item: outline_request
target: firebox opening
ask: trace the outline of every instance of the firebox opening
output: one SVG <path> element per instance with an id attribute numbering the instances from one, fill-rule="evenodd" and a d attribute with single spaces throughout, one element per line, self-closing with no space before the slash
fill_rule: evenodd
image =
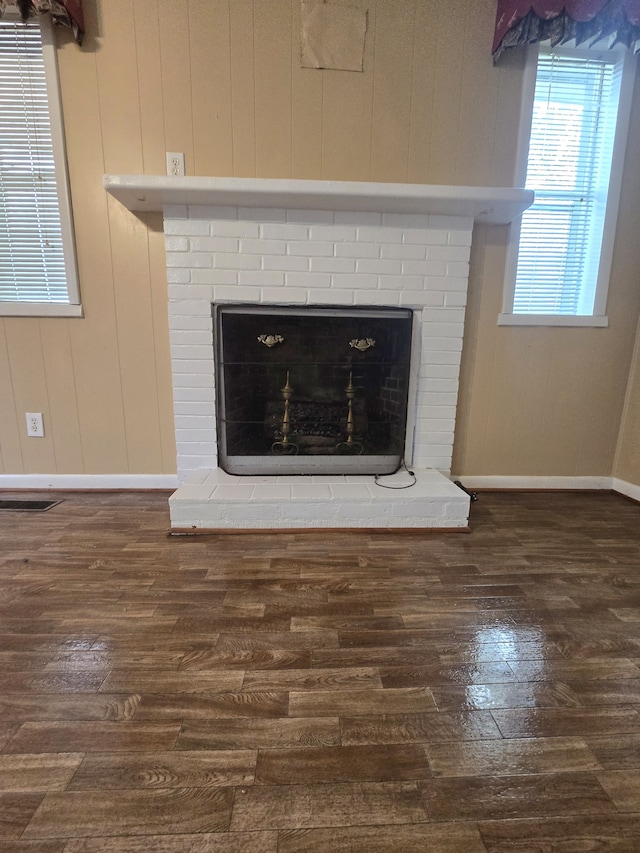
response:
<path id="1" fill-rule="evenodd" d="M 229 473 L 245 475 L 312 474 L 384 474 L 394 472 L 401 464 L 405 446 L 413 313 L 405 309 L 295 307 L 283 306 L 215 305 L 214 310 L 219 466 Z"/>

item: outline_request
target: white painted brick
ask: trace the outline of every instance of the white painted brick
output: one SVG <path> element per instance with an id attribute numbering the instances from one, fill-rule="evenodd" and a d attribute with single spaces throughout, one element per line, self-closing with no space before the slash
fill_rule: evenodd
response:
<path id="1" fill-rule="evenodd" d="M 468 263 L 469 257 L 469 248 L 464 246 L 454 246 L 449 245 L 445 246 L 427 246 L 427 260 L 441 260 L 449 262 L 457 262 Z"/>
<path id="2" fill-rule="evenodd" d="M 445 295 L 445 306 L 458 306 L 465 307 L 467 303 L 467 293 L 465 288 L 465 292 L 450 292 Z"/>
<path id="3" fill-rule="evenodd" d="M 170 311 L 175 315 L 182 315 L 201 316 L 205 314 L 210 314 L 211 310 L 211 306 L 208 302 L 200 300 L 184 300 L 180 299 L 179 301 L 170 301 Z"/>
<path id="4" fill-rule="evenodd" d="M 421 388 L 417 396 L 417 400 L 419 404 L 428 404 L 428 398 L 432 396 L 432 393 L 449 393 L 457 395 L 458 387 L 458 371 L 456 366 L 456 373 L 455 377 L 445 378 L 429 376 L 424 376 L 423 380 L 421 383 Z"/>
<path id="5" fill-rule="evenodd" d="M 357 229 L 357 240 L 362 242 L 385 243 L 402 243 L 402 231 L 398 228 L 372 227 L 363 226 Z"/>
<path id="6" fill-rule="evenodd" d="M 258 301 L 260 289 L 256 286 L 243 286 L 239 285 L 233 286 L 225 286 L 223 285 L 214 287 L 214 301 L 223 301 L 254 302 Z"/>
<path id="7" fill-rule="evenodd" d="M 199 449 L 201 449 L 203 444 L 211 442 L 212 435 L 211 430 L 192 430 L 176 428 L 175 432 L 176 436 L 176 443 L 184 449 L 186 444 L 194 445 L 195 444 L 199 445 Z"/>
<path id="8" fill-rule="evenodd" d="M 404 260 L 402 269 L 403 273 L 409 275 L 434 276 L 442 276 L 446 275 L 447 265 L 444 261 L 437 261 L 425 260 L 421 261 L 415 260 Z"/>
<path id="9" fill-rule="evenodd" d="M 238 274 L 238 283 L 241 285 L 264 286 L 278 287 L 284 285 L 284 273 L 273 270 L 254 270 L 250 271 L 240 271 Z"/>
<path id="10" fill-rule="evenodd" d="M 167 235 L 165 238 L 165 250 L 168 252 L 184 252 L 189 250 L 190 242 L 188 237 Z"/>
<path id="11" fill-rule="evenodd" d="M 467 230 L 472 231 L 474 221 L 472 216 L 436 215 L 431 214 L 429 218 L 429 227 L 436 230 L 441 229 L 449 231 L 454 230 Z"/>
<path id="12" fill-rule="evenodd" d="M 167 268 L 166 273 L 168 282 L 173 283 L 188 283 L 191 279 L 190 269 L 184 268 Z"/>
<path id="13" fill-rule="evenodd" d="M 248 239 L 242 239 L 240 242 L 240 252 L 252 254 L 277 255 L 285 255 L 287 244 L 284 240 Z"/>
<path id="14" fill-rule="evenodd" d="M 434 292 L 413 290 L 411 291 L 400 291 L 400 295 L 401 305 L 409 307 L 415 307 L 432 306 L 442 304 L 444 298 L 442 292 Z"/>
<path id="15" fill-rule="evenodd" d="M 205 402 L 201 400 L 188 400 L 180 399 L 174 401 L 173 407 L 175 419 L 179 417 L 190 415 L 196 415 L 207 416 L 212 419 L 214 428 L 215 428 L 215 411 L 213 401 L 209 402 Z"/>
<path id="16" fill-rule="evenodd" d="M 285 280 L 287 287 L 316 288 L 330 287 L 332 279 L 330 274 L 326 273 L 286 273 Z"/>
<path id="17" fill-rule="evenodd" d="M 454 246 L 470 246 L 472 242 L 472 229 L 451 229 L 448 233 L 448 244 Z"/>
<path id="18" fill-rule="evenodd" d="M 170 204 L 163 207 L 163 214 L 165 219 L 186 219 L 188 216 L 188 209 L 186 205 Z"/>
<path id="19" fill-rule="evenodd" d="M 213 376 L 213 361 L 208 358 L 199 359 L 189 359 L 183 360 L 179 358 L 174 358 L 172 353 L 172 371 L 176 374 L 204 375 Z"/>
<path id="20" fill-rule="evenodd" d="M 469 271 L 469 264 L 461 262 L 447 262 L 446 267 L 446 273 L 448 277 L 468 277 Z"/>
<path id="21" fill-rule="evenodd" d="M 208 253 L 178 252 L 166 252 L 166 261 L 167 267 L 185 267 L 189 268 L 200 267 L 212 267 L 212 255 Z"/>
<path id="22" fill-rule="evenodd" d="M 212 286 L 201 284 L 172 284 L 168 285 L 168 293 L 169 299 L 173 301 L 181 299 L 204 300 L 211 302 L 213 297 Z"/>
<path id="23" fill-rule="evenodd" d="M 376 243 L 339 243 L 335 245 L 335 256 L 340 257 L 365 258 L 376 258 L 380 256 L 380 246 Z"/>
<path id="24" fill-rule="evenodd" d="M 433 419 L 444 419 L 449 418 L 455 420 L 456 406 L 424 405 L 417 408 L 417 417 L 421 419 L 426 424 L 427 422 L 432 425 Z"/>
<path id="25" fill-rule="evenodd" d="M 437 418 L 430 418 L 428 419 L 422 419 L 422 424 L 424 429 L 430 431 L 453 431 L 455 426 L 455 419 L 453 418 L 448 419 L 446 418 L 441 419 Z"/>
<path id="26" fill-rule="evenodd" d="M 209 235 L 209 223 L 205 221 L 186 219 L 165 219 L 164 226 L 165 235 L 204 236 Z"/>
<path id="27" fill-rule="evenodd" d="M 329 257 L 334 255 L 334 243 L 328 242 L 302 240 L 304 241 L 293 241 L 287 244 L 287 252 L 289 255 L 310 257 Z"/>
<path id="28" fill-rule="evenodd" d="M 195 389 L 196 388 L 213 388 L 213 373 L 207 374 L 199 374 L 177 373 L 173 373 L 173 383 L 174 389 L 179 388 Z"/>
<path id="29" fill-rule="evenodd" d="M 255 207 L 238 207 L 238 219 L 247 221 L 260 223 L 264 222 L 277 223 L 284 223 L 286 220 L 286 210 L 282 209 Z"/>
<path id="30" fill-rule="evenodd" d="M 378 284 L 377 276 L 373 275 L 349 274 L 336 273 L 331 276 L 331 286 L 334 288 L 347 288 L 372 290 L 377 288 Z"/>
<path id="31" fill-rule="evenodd" d="M 419 276 L 389 275 L 380 275 L 378 279 L 379 287 L 392 290 L 418 291 L 422 293 L 424 281 L 423 277 Z"/>
<path id="32" fill-rule="evenodd" d="M 399 275 L 402 271 L 402 263 L 400 260 L 366 259 L 358 259 L 356 269 L 358 273 L 381 275 Z"/>
<path id="33" fill-rule="evenodd" d="M 355 292 L 355 304 L 360 305 L 399 305 L 400 299 L 400 291 L 368 290 L 359 290 Z"/>
<path id="34" fill-rule="evenodd" d="M 431 393 L 426 393 L 420 396 L 420 401 L 424 403 L 427 406 L 455 406 L 457 403 L 458 394 L 456 392 L 450 393 L 444 393 L 435 392 Z"/>
<path id="35" fill-rule="evenodd" d="M 356 260 L 348 258 L 324 257 L 319 258 L 310 258 L 310 269 L 314 272 L 323 272 L 334 273 L 338 272 L 345 273 L 354 273 L 356 270 Z"/>
<path id="36" fill-rule="evenodd" d="M 422 359 L 428 360 L 427 354 L 430 350 L 441 351 L 447 351 L 460 352 L 462 348 L 462 338 L 450 338 L 446 337 L 442 338 L 432 337 L 423 337 L 422 344 Z"/>
<path id="37" fill-rule="evenodd" d="M 224 285 L 234 285 L 237 281 L 238 272 L 231 270 L 205 269 L 191 270 L 191 279 L 192 283 L 197 284 Z"/>
<path id="38" fill-rule="evenodd" d="M 306 257 L 276 256 L 265 256 L 262 260 L 262 265 L 264 270 L 285 271 L 309 271 L 310 259 Z"/>
<path id="39" fill-rule="evenodd" d="M 214 407 L 214 389 L 211 387 L 206 389 L 201 387 L 190 388 L 186 387 L 174 388 L 173 398 L 174 400 L 174 408 L 179 405 L 198 405 Z"/>
<path id="40" fill-rule="evenodd" d="M 238 238 L 226 237 L 209 237 L 194 237 L 190 238 L 190 242 L 191 250 L 195 252 L 201 251 L 206 252 L 229 252 L 238 253 L 239 242 Z"/>
<path id="41" fill-rule="evenodd" d="M 289 223 L 278 224 L 274 223 L 268 223 L 261 226 L 261 236 L 266 239 L 270 239 L 290 241 L 307 240 L 308 236 L 309 228 L 304 225 Z"/>
<path id="42" fill-rule="evenodd" d="M 421 373 L 426 377 L 430 377 L 434 379 L 457 379 L 459 372 L 458 363 L 454 364 L 436 364 L 422 365 Z"/>
<path id="43" fill-rule="evenodd" d="M 362 226 L 379 226 L 382 222 L 382 214 L 375 212 L 341 211 L 335 211 L 335 224 Z"/>
<path id="44" fill-rule="evenodd" d="M 380 254 L 382 258 L 396 259 L 405 260 L 403 259 L 414 260 L 425 260 L 427 248 L 424 244 L 406 245 L 408 244 L 381 244 Z"/>
<path id="45" fill-rule="evenodd" d="M 211 305 L 208 306 L 209 310 L 207 314 L 199 317 L 191 316 L 176 315 L 171 309 L 171 303 L 169 309 L 169 330 L 186 330 L 191 329 L 211 332 L 212 328 Z"/>
<path id="46" fill-rule="evenodd" d="M 355 295 L 354 291 L 339 291 L 331 289 L 322 290 L 310 289 L 308 295 L 307 304 L 312 305 L 353 305 L 355 301 Z"/>
<path id="47" fill-rule="evenodd" d="M 356 228 L 344 225 L 315 225 L 310 228 L 309 236 L 311 240 L 327 241 L 334 242 L 352 242 L 356 240 Z"/>
<path id="48" fill-rule="evenodd" d="M 181 441 L 191 441 L 195 440 L 199 441 L 203 440 L 199 433 L 203 432 L 206 433 L 206 441 L 211 440 L 211 434 L 216 428 L 216 421 L 214 412 L 207 415 L 179 414 L 174 411 L 174 421 L 176 429 L 184 431 L 198 431 L 198 438 L 187 438 L 181 434 Z"/>
<path id="49" fill-rule="evenodd" d="M 245 522 L 251 520 L 265 522 L 281 520 L 281 510 L 280 505 L 270 503 L 261 504 L 257 503 L 245 504 L 244 503 L 240 506 L 230 504 L 227 508 L 227 518 L 229 522 L 236 522 L 236 526 L 246 526 Z"/>
<path id="50" fill-rule="evenodd" d="M 238 220 L 238 209 L 234 206 L 210 205 L 189 205 L 189 216 L 195 219 L 199 219 L 208 221 L 219 220 Z"/>
<path id="51" fill-rule="evenodd" d="M 224 253 L 216 253 L 213 257 L 215 267 L 219 269 L 258 269 L 262 266 L 260 256 L 255 255 Z"/>
<path id="52" fill-rule="evenodd" d="M 445 230 L 419 229 L 408 230 L 403 232 L 403 243 L 408 244 L 435 245 L 447 245 L 448 242 L 449 232 Z"/>
<path id="53" fill-rule="evenodd" d="M 286 209 L 286 218 L 287 222 L 303 224 L 333 224 L 334 220 L 334 212 L 329 210 L 305 209 Z"/>
<path id="54" fill-rule="evenodd" d="M 196 345 L 190 346 L 179 345 L 172 347 L 171 354 L 172 359 L 177 359 L 189 361 L 196 360 L 198 364 L 202 360 L 211 358 L 211 345 Z M 194 372 L 202 372 L 200 369 Z"/>
<path id="55" fill-rule="evenodd" d="M 261 301 L 265 303 L 276 303 L 280 302 L 286 304 L 305 304 L 307 300 L 307 289 L 291 287 L 287 286 L 282 288 L 263 288 L 261 292 Z"/>
<path id="56" fill-rule="evenodd" d="M 231 220 L 227 221 L 215 221 L 211 223 L 211 232 L 212 236 L 224 237 L 247 238 L 258 238 L 260 235 L 260 226 L 254 222 L 238 221 Z"/>
<path id="57" fill-rule="evenodd" d="M 172 346 L 188 346 L 192 345 L 201 346 L 211 345 L 212 339 L 211 330 L 182 329 L 178 330 L 171 329 L 169 334 L 170 338 L 170 342 Z"/>
<path id="58" fill-rule="evenodd" d="M 425 284 L 427 288 L 436 290 L 457 291 L 466 292 L 468 285 L 468 277 L 438 276 L 427 276 Z"/>
<path id="59" fill-rule="evenodd" d="M 440 308 L 438 309 L 425 309 L 422 314 L 422 318 L 423 322 L 433 321 L 434 322 L 445 322 L 464 323 L 464 308 Z"/>
<path id="60" fill-rule="evenodd" d="M 423 324 L 423 337 L 443 337 L 462 338 L 464 331 L 464 323 L 439 323 L 428 321 Z"/>
<path id="61" fill-rule="evenodd" d="M 423 350 L 422 357 L 422 364 L 431 366 L 440 365 L 458 365 L 460 361 L 460 350 L 448 351 L 435 349 L 433 350 Z"/>
<path id="62" fill-rule="evenodd" d="M 422 228 L 428 228 L 430 223 L 428 214 L 396 213 L 383 213 L 382 222 L 384 226 L 396 227 L 401 229 Z"/>
<path id="63" fill-rule="evenodd" d="M 451 443 L 451 439 L 452 435 L 450 431 L 437 432 L 431 431 L 425 431 L 423 435 L 425 442 L 428 446 L 449 446 Z"/>

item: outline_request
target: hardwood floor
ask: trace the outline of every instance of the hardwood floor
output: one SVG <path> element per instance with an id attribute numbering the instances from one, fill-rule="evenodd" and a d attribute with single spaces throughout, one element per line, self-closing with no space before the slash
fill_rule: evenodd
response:
<path id="1" fill-rule="evenodd" d="M 0 512 L 0 853 L 325 853 L 456 853 L 640 851 L 640 506 L 611 494 L 482 494 L 472 510 L 470 535 L 403 535 L 351 533 L 169 537 L 166 493 L 81 494 L 65 493 L 63 502 L 45 513 Z"/>

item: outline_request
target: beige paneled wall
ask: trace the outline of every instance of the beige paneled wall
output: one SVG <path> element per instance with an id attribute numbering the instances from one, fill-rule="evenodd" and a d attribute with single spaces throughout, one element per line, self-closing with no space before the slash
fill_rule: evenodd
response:
<path id="1" fill-rule="evenodd" d="M 489 56 L 496 0 L 347 0 L 369 10 L 363 73 L 301 69 L 299 63 L 300 0 L 84 0 L 89 34 L 81 50 L 61 33 L 59 55 L 83 303 L 84 320 L 4 318 L 0 324 L 0 473 L 172 473 L 175 469 L 168 344 L 164 255 L 160 216 L 134 216 L 101 190 L 102 173 L 164 173 L 166 150 L 185 152 L 188 174 L 396 181 L 508 186 L 512 181 L 522 62 L 513 58 L 495 70 Z M 616 247 L 609 330 L 498 329 L 506 229 L 479 229 L 474 250 L 455 463 L 459 474 L 611 474 L 638 312 L 637 275 L 640 253 L 634 225 L 640 213 L 639 177 L 632 156 L 626 173 L 622 226 Z M 46 439 L 26 439 L 25 411 L 45 412 Z M 635 112 L 630 149 L 637 152 L 640 141 L 640 109 Z"/>
<path id="2" fill-rule="evenodd" d="M 640 325 L 639 325 L 624 411 L 614 471 L 614 476 L 629 483 L 640 486 Z"/>

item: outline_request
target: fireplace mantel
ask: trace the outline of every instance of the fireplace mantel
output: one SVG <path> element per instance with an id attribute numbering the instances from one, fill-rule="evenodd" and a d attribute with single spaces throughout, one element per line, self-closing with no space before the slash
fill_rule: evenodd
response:
<path id="1" fill-rule="evenodd" d="M 132 211 L 162 211 L 165 205 L 205 205 L 421 214 L 472 217 L 474 221 L 492 224 L 507 224 L 522 214 L 533 203 L 534 193 L 525 189 L 366 182 L 186 176 L 180 177 L 152 175 L 104 175 L 103 185 L 107 192 Z"/>

